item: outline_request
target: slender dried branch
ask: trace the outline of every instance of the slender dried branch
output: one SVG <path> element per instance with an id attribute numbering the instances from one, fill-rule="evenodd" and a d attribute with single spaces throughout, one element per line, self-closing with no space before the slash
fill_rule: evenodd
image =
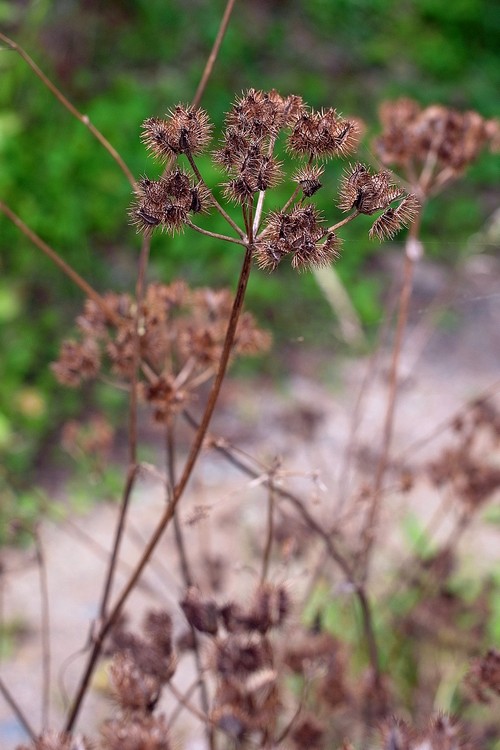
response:
<path id="1" fill-rule="evenodd" d="M 114 160 L 122 171 L 133 188 L 135 187 L 136 182 L 132 173 L 129 169 L 120 155 L 104 136 L 91 122 L 88 116 L 81 113 L 62 93 L 59 89 L 43 72 L 30 56 L 21 46 L 0 31 L 0 40 L 4 42 L 10 48 L 18 53 L 22 59 L 26 62 L 36 75 L 55 97 L 70 113 L 73 116 L 82 123 L 99 142 Z"/>

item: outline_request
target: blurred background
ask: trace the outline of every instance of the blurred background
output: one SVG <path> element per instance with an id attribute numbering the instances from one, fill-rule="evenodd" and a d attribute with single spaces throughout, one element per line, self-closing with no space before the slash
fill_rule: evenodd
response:
<path id="1" fill-rule="evenodd" d="M 500 81 L 500 14 L 495 0 L 273 0 L 239 1 L 202 103 L 218 127 L 235 96 L 248 86 L 298 94 L 314 107 L 333 106 L 346 116 L 362 117 L 367 127 L 360 158 L 373 159 L 369 142 L 377 131 L 377 109 L 382 100 L 406 95 L 425 105 L 438 102 L 461 109 L 475 109 L 485 117 L 498 116 Z M 108 0 L 0 0 L 0 29 L 24 47 L 44 71 L 113 144 L 135 175 L 158 173 L 139 141 L 141 123 L 146 117 L 163 115 L 174 103 L 191 101 L 225 7 L 223 0 Z M 100 291 L 133 289 L 140 242 L 127 220 L 131 188 L 113 161 L 82 125 L 67 113 L 14 51 L 0 47 L 0 198 Z M 62 422 L 82 412 L 81 393 L 59 387 L 48 368 L 82 304 L 81 294 L 4 216 L 0 216 L 0 505 L 31 509 L 37 501 L 29 487 L 54 460 L 53 451 Z M 309 347 L 332 345 L 331 311 L 312 275 L 298 276 L 283 268 L 272 276 L 254 272 L 247 305 L 273 332 L 278 347 L 263 367 L 278 375 L 288 361 L 278 353 L 286 350 L 288 340 L 300 336 Z M 429 205 L 424 215 L 423 236 L 428 256 L 451 268 L 475 247 L 471 237 L 485 226 L 498 206 L 499 159 L 485 154 L 460 182 Z M 187 232 L 178 237 L 156 236 L 153 241 L 149 276 L 167 282 L 181 275 L 193 284 L 221 286 L 233 284 L 239 260 L 234 252 Z M 358 221 L 346 228 L 344 254 L 336 267 L 369 334 L 382 318 L 382 295 L 387 282 L 379 268 L 386 249 L 367 240 L 368 224 Z M 101 385 L 89 392 L 84 404 L 105 405 L 110 411 L 122 409 L 124 397 Z M 318 200 L 331 216 L 333 190 L 342 166 L 332 166 Z M 201 165 L 209 185 L 221 179 L 207 158 Z"/>

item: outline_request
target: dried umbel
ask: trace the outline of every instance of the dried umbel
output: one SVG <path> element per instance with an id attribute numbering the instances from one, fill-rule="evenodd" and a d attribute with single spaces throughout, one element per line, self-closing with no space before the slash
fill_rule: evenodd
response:
<path id="1" fill-rule="evenodd" d="M 150 404 L 156 421 L 164 422 L 181 411 L 195 396 L 196 390 L 214 374 L 221 354 L 232 305 L 232 296 L 228 290 L 198 289 L 193 291 L 181 281 L 167 285 L 156 283 L 148 286 L 138 312 L 134 298 L 127 294 L 105 293 L 103 300 L 112 317 L 108 318 L 93 300 L 87 300 L 83 313 L 76 320 L 81 336 L 80 342 L 73 340 L 63 343 L 59 360 L 53 366 L 53 370 L 60 383 L 76 387 L 84 381 L 95 378 L 107 364 L 113 373 L 129 383 L 137 367 L 139 394 L 143 400 Z M 253 355 L 266 350 L 270 344 L 270 336 L 258 328 L 250 314 L 244 312 L 239 319 L 232 350 L 233 355 Z"/>
<path id="2" fill-rule="evenodd" d="M 176 670 L 176 660 L 172 643 L 172 622 L 169 614 L 162 610 L 147 612 L 143 624 L 144 638 L 125 629 L 122 623 L 113 630 L 105 652 L 114 656 L 110 666 L 110 677 L 114 695 L 120 707 L 125 710 L 136 710 L 146 713 L 152 712 L 160 696 L 162 686 L 169 682 Z"/>
<path id="3" fill-rule="evenodd" d="M 432 105 L 424 109 L 414 100 L 403 98 L 392 102 L 384 102 L 379 110 L 383 131 L 374 143 L 377 155 L 384 164 L 397 166 L 402 170 L 407 180 L 425 195 L 435 191 L 461 175 L 487 145 L 496 152 L 500 147 L 500 122 L 496 120 L 486 120 L 474 111 L 461 112 L 439 105 Z"/>
<path id="4" fill-rule="evenodd" d="M 370 231 L 370 236 L 382 240 L 390 237 L 413 221 L 418 207 L 415 197 L 392 185 L 387 172 L 371 175 L 366 167 L 356 165 L 354 174 L 344 180 L 339 205 L 351 215 L 335 224 L 329 224 L 309 201 L 322 186 L 320 179 L 326 161 L 355 152 L 360 133 L 359 122 L 341 117 L 333 107 L 317 111 L 309 107 L 297 96 L 283 97 L 275 91 L 266 92 L 250 89 L 237 99 L 227 114 L 219 146 L 213 153 L 213 160 L 227 175 L 221 185 L 225 199 L 241 208 L 242 228 L 237 225 L 204 182 L 195 158 L 208 144 L 210 129 L 206 113 L 181 106 L 175 107 L 165 120 L 150 117 L 143 125 L 143 140 L 153 155 L 162 161 L 169 157 L 168 169 L 159 180 L 141 179 L 136 187 L 136 198 L 129 213 L 139 232 L 149 234 L 157 228 L 175 232 L 186 226 L 203 234 L 251 248 L 258 267 L 273 272 L 284 258 L 288 257 L 293 268 L 298 270 L 329 265 L 339 257 L 341 240 L 335 230 L 362 213 L 368 214 L 381 213 Z M 285 205 L 266 214 L 263 210 L 264 196 L 285 178 L 284 168 L 275 154 L 278 137 L 284 138 L 288 152 L 294 164 L 292 195 Z M 194 223 L 194 216 L 210 206 L 215 208 L 239 237 L 216 234 Z M 189 173 L 172 162 L 181 158 L 188 163 Z"/>

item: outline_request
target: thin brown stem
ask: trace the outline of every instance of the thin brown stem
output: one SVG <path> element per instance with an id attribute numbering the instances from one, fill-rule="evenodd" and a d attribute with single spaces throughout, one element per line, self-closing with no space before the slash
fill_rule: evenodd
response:
<path id="1" fill-rule="evenodd" d="M 193 156 L 189 153 L 185 154 L 194 173 L 199 182 L 209 189 L 209 198 L 216 209 L 219 213 L 240 237 L 243 241 L 245 238 L 245 234 L 242 230 L 233 220 L 217 200 L 206 184 L 195 162 Z"/>
<path id="2" fill-rule="evenodd" d="M 201 712 L 194 706 L 189 702 L 185 694 L 184 695 L 174 686 L 172 682 L 168 682 L 168 687 L 173 694 L 180 705 L 181 705 L 192 713 L 192 715 L 196 717 L 201 721 L 206 724 L 210 723 L 208 715 Z"/>
<path id="3" fill-rule="evenodd" d="M 267 523 L 266 544 L 263 552 L 261 578 L 261 583 L 265 582 L 268 576 L 274 533 L 274 517 L 275 495 L 274 483 L 270 481 L 268 488 L 267 519 Z"/>
<path id="4" fill-rule="evenodd" d="M 138 466 L 134 464 L 129 466 L 122 498 L 120 506 L 120 510 L 115 531 L 113 545 L 105 580 L 99 608 L 99 620 L 102 621 L 106 618 L 106 613 L 118 560 L 119 551 L 124 530 L 126 518 L 134 485 L 138 474 Z"/>
<path id="5" fill-rule="evenodd" d="M 189 220 L 186 220 L 185 223 L 187 226 L 201 234 L 216 239 L 227 242 L 244 246 L 246 246 L 246 241 L 238 239 L 221 234 L 206 230 L 193 223 Z"/>
<path id="6" fill-rule="evenodd" d="M 194 585 L 194 580 L 177 511 L 173 517 L 174 536 L 179 558 L 183 582 L 186 589 Z M 199 639 L 195 628 L 190 624 L 191 635 L 193 642 L 193 652 L 196 668 L 199 678 L 201 705 L 206 716 L 209 711 L 209 696 L 206 682 L 203 676 L 203 668 L 201 659 Z M 166 460 L 170 491 L 176 486 L 175 452 L 175 423 L 168 421 L 166 431 Z M 214 746 L 214 734 L 212 725 L 207 725 L 206 729 L 208 745 L 213 750 Z"/>
<path id="7" fill-rule="evenodd" d="M 66 731 L 70 731 L 77 718 L 100 652 L 104 639 L 116 621 L 128 597 L 136 585 L 165 530 L 171 521 L 189 480 L 202 447 L 218 398 L 229 360 L 230 353 L 243 303 L 251 268 L 252 250 L 250 245 L 246 251 L 220 360 L 218 371 L 211 390 L 199 428 L 195 436 L 181 477 L 173 491 L 171 500 L 161 517 L 132 575 L 126 584 L 113 608 L 97 634 L 66 722 Z"/>
<path id="8" fill-rule="evenodd" d="M 37 738 L 37 734 L 29 722 L 19 705 L 5 684 L 2 678 L 0 676 L 0 692 L 4 699 L 11 709 L 26 732 L 30 737 L 33 742 L 35 742 Z"/>
<path id="9" fill-rule="evenodd" d="M 301 499 L 291 492 L 280 486 L 274 485 L 275 493 L 286 500 L 295 508 L 306 524 L 323 542 L 330 558 L 336 563 L 351 585 L 360 605 L 363 625 L 363 630 L 370 662 L 373 672 L 376 685 L 380 686 L 381 677 L 378 650 L 374 629 L 370 603 L 362 584 L 356 582 L 352 568 L 345 556 L 337 548 L 328 531 L 309 513 Z M 222 455 L 234 466 L 253 479 L 261 478 L 262 474 L 251 467 L 240 458 L 236 456 L 235 452 L 226 441 L 219 440 L 212 438 L 211 444 L 216 451 Z M 192 427 L 199 429 L 198 423 L 185 411 L 184 416 Z M 263 485 L 269 487 L 272 481 L 269 477 L 263 481 Z M 268 470 L 268 476 L 272 473 Z"/>
<path id="10" fill-rule="evenodd" d="M 50 622 L 49 596 L 46 563 L 39 531 L 35 528 L 34 536 L 37 564 L 39 572 L 40 589 L 41 615 L 42 665 L 42 726 L 45 730 L 49 726 L 50 703 L 51 663 Z"/>
<path id="11" fill-rule="evenodd" d="M 235 0 L 228 0 L 212 49 L 208 58 L 195 94 L 191 103 L 193 107 L 198 107 L 201 101 L 209 79 L 211 75 L 223 40 L 228 26 L 235 2 Z"/>
<path id="12" fill-rule="evenodd" d="M 0 31 L 0 40 L 19 54 L 22 59 L 26 62 L 36 75 L 55 97 L 70 113 L 73 116 L 83 124 L 98 141 L 110 155 L 122 171 L 133 188 L 135 187 L 136 182 L 132 173 L 129 169 L 120 155 L 104 136 L 91 122 L 88 116 L 81 113 L 62 93 L 52 81 L 48 78 L 34 61 L 22 47 Z"/>
<path id="13" fill-rule="evenodd" d="M 367 578 L 370 553 L 375 539 L 381 503 L 382 489 L 389 459 L 393 433 L 397 399 L 401 352 L 408 319 L 410 301 L 412 292 L 415 261 L 411 254 L 405 252 L 403 279 L 399 299 L 398 314 L 390 368 L 388 398 L 383 431 L 381 452 L 378 460 L 372 492 L 372 500 L 362 534 L 362 541 L 365 546 L 362 553 L 363 577 Z M 416 241 L 418 235 L 420 220 L 420 213 L 411 227 L 407 241 L 407 246 Z"/>

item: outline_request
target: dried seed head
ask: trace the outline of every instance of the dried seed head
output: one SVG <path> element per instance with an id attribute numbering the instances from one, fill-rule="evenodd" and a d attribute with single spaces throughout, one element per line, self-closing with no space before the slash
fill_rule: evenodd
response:
<path id="1" fill-rule="evenodd" d="M 298 171 L 292 179 L 299 184 L 305 197 L 310 197 L 320 189 L 322 185 L 319 179 L 325 169 L 321 166 L 317 165 L 307 165 Z"/>
<path id="2" fill-rule="evenodd" d="M 147 148 L 160 160 L 165 160 L 171 156 L 186 153 L 193 155 L 200 153 L 205 149 L 210 141 L 212 128 L 207 113 L 201 109 L 195 109 L 189 106 L 178 105 L 167 114 L 167 119 L 149 118 L 143 123 L 143 130 L 142 139 Z"/>
<path id="3" fill-rule="evenodd" d="M 394 208 L 390 207 L 380 216 L 376 219 L 369 232 L 369 238 L 377 237 L 380 240 L 389 239 L 399 232 L 403 226 L 407 226 L 413 222 L 418 214 L 419 203 L 415 195 L 410 194 L 401 201 L 398 206 Z"/>
<path id="4" fill-rule="evenodd" d="M 287 589 L 282 585 L 275 586 L 269 583 L 264 583 L 259 586 L 255 592 L 250 610 L 243 620 L 249 630 L 257 630 L 262 633 L 266 633 L 271 628 L 276 627 L 280 627 L 283 623 L 290 610 L 290 599 Z"/>
<path id="5" fill-rule="evenodd" d="M 161 688 L 158 678 L 150 674 L 144 673 L 136 664 L 130 653 L 118 653 L 114 657 L 109 669 L 112 686 L 116 699 L 123 709 L 137 710 L 150 713 L 154 708 L 160 696 Z"/>
<path id="6" fill-rule="evenodd" d="M 309 714 L 299 720 L 294 727 L 291 735 L 291 739 L 299 750 L 303 750 L 303 748 L 310 748 L 314 750 L 319 750 L 323 745 L 325 734 L 325 726 L 316 718 L 314 714 Z"/>
<path id="7" fill-rule="evenodd" d="M 332 108 L 325 111 L 305 111 L 297 119 L 288 140 L 288 149 L 295 154 L 329 158 L 333 156 L 350 154 L 357 148 L 359 129 L 356 121 L 344 120 Z"/>
<path id="8" fill-rule="evenodd" d="M 61 350 L 58 361 L 52 364 L 51 368 L 59 382 L 70 387 L 77 387 L 84 381 L 96 377 L 100 369 L 100 354 L 98 344 L 90 338 L 86 338 L 78 343 L 72 340 L 67 340 L 62 343 Z"/>
<path id="9" fill-rule="evenodd" d="M 190 625 L 199 631 L 212 635 L 216 635 L 218 628 L 218 610 L 214 601 L 210 599 L 203 599 L 198 589 L 194 587 L 190 587 L 187 591 L 185 596 L 180 605 Z"/>

